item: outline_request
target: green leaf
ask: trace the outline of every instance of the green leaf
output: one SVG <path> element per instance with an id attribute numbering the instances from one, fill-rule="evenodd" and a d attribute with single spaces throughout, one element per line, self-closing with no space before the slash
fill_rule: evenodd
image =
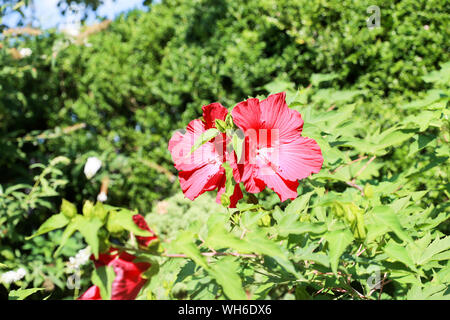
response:
<path id="1" fill-rule="evenodd" d="M 95 269 L 92 274 L 91 279 L 92 283 L 97 286 L 100 290 L 100 294 L 103 300 L 110 300 L 112 292 L 112 284 L 116 276 L 115 272 L 113 267 L 109 266 L 102 266 Z"/>
<path id="2" fill-rule="evenodd" d="M 296 271 L 294 266 L 290 260 L 286 251 L 274 241 L 268 239 L 266 235 L 260 231 L 255 230 L 244 238 L 247 245 L 251 251 L 260 254 L 268 256 L 272 258 L 280 264 L 284 269 L 297 277 L 297 279 L 303 279 L 303 277 Z"/>
<path id="3" fill-rule="evenodd" d="M 178 237 L 171 243 L 171 247 L 175 252 L 180 253 L 186 254 L 190 258 L 197 264 L 203 267 L 204 269 L 209 270 L 209 267 L 197 246 L 194 244 L 195 239 L 195 234 L 189 231 L 185 231 L 180 233 Z"/>
<path id="4" fill-rule="evenodd" d="M 434 258 L 440 253 L 446 250 L 450 249 L 450 237 L 448 236 L 445 237 L 441 239 L 437 238 L 424 250 L 422 255 L 417 262 L 420 266 L 425 264 Z"/>
<path id="5" fill-rule="evenodd" d="M 83 236 L 85 240 L 90 247 L 92 252 L 96 258 L 98 258 L 99 250 L 99 240 L 98 236 L 100 228 L 102 227 L 103 223 L 99 218 L 95 217 L 86 218 L 86 217 L 79 216 L 79 220 L 77 228 L 78 230 Z"/>
<path id="6" fill-rule="evenodd" d="M 133 212 L 125 209 L 121 209 L 123 210 L 115 211 L 116 210 L 110 211 L 108 218 L 107 225 L 107 230 L 113 233 L 120 232 L 126 230 L 138 236 L 148 237 L 153 235 L 149 231 L 141 229 L 134 223 L 133 216 L 136 214 Z"/>
<path id="7" fill-rule="evenodd" d="M 396 243 L 392 240 L 390 240 L 386 246 L 385 245 L 384 252 L 392 259 L 401 262 L 413 270 L 416 270 L 413 260 L 411 256 L 406 248 Z"/>
<path id="8" fill-rule="evenodd" d="M 221 202 L 223 206 L 227 207 L 229 206 L 231 202 L 230 198 L 233 194 L 234 192 L 233 175 L 233 171 L 230 165 L 226 162 L 222 163 L 222 166 L 225 170 L 226 178 L 225 187 L 225 191 L 221 196 Z"/>
<path id="9" fill-rule="evenodd" d="M 72 219 L 64 231 L 60 241 L 60 244 L 54 255 L 57 256 L 68 240 L 72 236 L 75 231 L 79 231 L 83 236 L 88 244 L 91 248 L 92 252 L 97 259 L 98 257 L 99 249 L 99 245 L 98 232 L 101 227 L 104 223 L 98 218 L 93 216 L 89 217 L 78 215 Z"/>
<path id="10" fill-rule="evenodd" d="M 308 193 L 301 195 L 295 199 L 286 207 L 285 212 L 286 215 L 297 214 L 299 214 L 303 212 L 308 207 L 309 201 L 313 193 L 314 192 L 308 192 Z"/>
<path id="11" fill-rule="evenodd" d="M 8 296 L 8 300 L 23 300 L 29 296 L 39 291 L 41 291 L 45 289 L 43 288 L 33 288 L 29 289 L 24 289 L 12 290 L 10 291 Z"/>
<path id="12" fill-rule="evenodd" d="M 402 227 L 398 219 L 397 215 L 392 208 L 385 206 L 377 206 L 372 211 L 372 215 L 375 221 L 386 226 L 392 231 L 401 239 L 412 244 L 413 240 Z"/>
<path id="13" fill-rule="evenodd" d="M 385 149 L 385 148 L 400 144 L 405 141 L 412 137 L 414 134 L 414 132 L 405 132 L 400 130 L 396 130 L 396 131 L 389 132 L 389 133 L 385 135 L 385 132 L 382 133 L 379 140 L 377 141 L 376 150 Z"/>
<path id="14" fill-rule="evenodd" d="M 211 217 L 208 221 L 208 235 L 205 240 L 205 244 L 215 249 L 231 248 L 240 253 L 254 253 L 268 256 L 274 259 L 287 271 L 299 277 L 300 276 L 295 269 L 292 263 L 288 258 L 288 254 L 276 243 L 268 239 L 266 235 L 259 230 L 255 230 L 249 233 L 242 239 L 237 237 L 226 230 L 225 225 L 224 218 L 217 215 Z"/>
<path id="15" fill-rule="evenodd" d="M 284 215 L 281 219 L 278 225 L 278 232 L 281 237 L 285 237 L 291 234 L 299 234 L 308 233 L 321 234 L 327 230 L 325 223 L 321 222 L 309 223 L 311 222 L 300 222 L 295 215 L 287 216 L 289 215 Z"/>
<path id="16" fill-rule="evenodd" d="M 195 234 L 186 230 L 178 236 L 176 240 L 171 243 L 171 250 L 185 254 L 197 264 L 204 268 L 217 282 L 223 289 L 225 294 L 232 299 L 246 299 L 246 295 L 242 288 L 242 284 L 237 272 L 239 264 L 230 257 L 226 257 L 221 259 L 211 266 L 209 266 L 198 248 L 195 244 Z"/>
<path id="17" fill-rule="evenodd" d="M 224 121 L 220 119 L 215 119 L 215 125 L 218 130 L 223 133 L 225 133 L 227 129 L 227 123 Z"/>
<path id="18" fill-rule="evenodd" d="M 313 86 L 317 86 L 321 83 L 323 82 L 330 81 L 338 77 L 339 76 L 335 73 L 331 73 L 325 74 L 314 73 L 316 74 L 312 74 L 311 77 L 310 81 Z"/>
<path id="19" fill-rule="evenodd" d="M 222 286 L 224 292 L 227 297 L 234 300 L 243 300 L 247 299 L 246 294 L 243 288 L 241 279 L 238 274 L 239 266 L 239 262 L 233 257 L 223 257 L 211 266 L 210 275 L 216 280 L 218 284 Z"/>
<path id="20" fill-rule="evenodd" d="M 353 241 L 353 236 L 351 232 L 347 229 L 341 229 L 332 231 L 324 235 L 328 243 L 329 253 L 330 262 L 333 273 L 337 275 L 338 266 L 340 257 L 345 251 L 348 245 L 350 245 Z"/>
<path id="21" fill-rule="evenodd" d="M 94 207 L 93 210 L 93 215 L 103 221 L 104 221 L 107 216 L 108 212 L 108 210 L 105 205 L 101 202 L 97 202 Z"/>
<path id="22" fill-rule="evenodd" d="M 219 130 L 215 128 L 211 128 L 202 133 L 198 139 L 195 142 L 192 148 L 191 149 L 190 154 L 191 154 L 201 146 L 215 137 L 219 134 L 220 134 L 220 131 Z"/>
<path id="23" fill-rule="evenodd" d="M 66 226 L 69 222 L 69 220 L 64 214 L 60 213 L 52 216 L 43 223 L 35 234 L 31 235 L 33 236 L 26 237 L 26 241 L 40 235 L 47 233 L 56 229 L 62 228 Z"/>
<path id="24" fill-rule="evenodd" d="M 313 244 L 308 247 L 300 247 L 296 249 L 295 254 L 295 259 L 296 261 L 303 260 L 313 261 L 323 265 L 327 267 L 330 267 L 330 262 L 329 257 L 325 254 L 321 252 L 314 252 L 318 246 L 318 245 Z"/>

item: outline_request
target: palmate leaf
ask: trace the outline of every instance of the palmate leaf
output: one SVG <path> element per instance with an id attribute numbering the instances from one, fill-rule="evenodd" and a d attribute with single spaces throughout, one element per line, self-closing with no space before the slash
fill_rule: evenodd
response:
<path id="1" fill-rule="evenodd" d="M 200 251 L 194 242 L 195 240 L 195 234 L 189 231 L 185 231 L 180 233 L 178 237 L 171 243 L 170 248 L 175 252 L 179 252 L 185 254 L 190 258 L 197 264 L 204 268 L 204 269 L 209 270 L 209 267 L 204 257 L 202 256 Z"/>
<path id="2" fill-rule="evenodd" d="M 286 215 L 296 214 L 300 214 L 301 213 L 306 209 L 307 209 L 309 201 L 313 193 L 314 192 L 310 192 L 301 195 L 295 199 L 286 207 L 285 212 Z"/>
<path id="3" fill-rule="evenodd" d="M 65 227 L 69 222 L 70 220 L 62 213 L 60 213 L 52 216 L 43 223 L 37 231 L 36 233 L 31 236 L 25 238 L 28 240 L 38 236 L 49 232 L 57 229 Z"/>
<path id="4" fill-rule="evenodd" d="M 330 262 L 333 273 L 337 274 L 338 266 L 340 257 L 344 253 L 346 249 L 353 241 L 353 236 L 351 232 L 347 229 L 341 229 L 332 231 L 325 234 L 325 238 L 327 241 L 329 250 L 329 254 Z"/>
<path id="5" fill-rule="evenodd" d="M 247 298 L 245 292 L 243 288 L 241 279 L 238 274 L 239 266 L 239 262 L 233 257 L 222 257 L 215 263 L 211 265 L 210 275 L 214 278 L 219 285 L 221 285 L 224 292 L 228 298 L 236 300 L 244 300 Z"/>
<path id="6" fill-rule="evenodd" d="M 99 251 L 99 247 L 98 230 L 102 227 L 103 223 L 99 218 L 95 217 L 87 217 L 78 215 L 72 219 L 65 229 L 61 238 L 59 247 L 57 249 L 54 254 L 55 258 L 59 254 L 61 250 L 67 242 L 70 237 L 76 232 L 74 231 L 79 231 L 83 236 L 87 243 L 91 248 L 91 250 L 95 257 L 98 258 Z"/>
<path id="7" fill-rule="evenodd" d="M 137 213 L 124 209 L 119 210 L 113 210 L 109 212 L 107 223 L 107 227 L 108 231 L 113 232 L 119 232 L 123 230 L 126 230 L 138 236 L 148 237 L 154 235 L 146 230 L 139 228 L 134 221 L 133 216 Z"/>
<path id="8" fill-rule="evenodd" d="M 259 230 L 254 230 L 241 239 L 233 235 L 224 227 L 225 223 L 224 218 L 217 215 L 211 217 L 208 221 L 208 235 L 205 240 L 205 244 L 215 249 L 220 249 L 229 248 L 235 250 L 239 253 L 254 253 L 269 256 L 275 260 L 287 271 L 301 279 L 301 277 L 295 269 L 287 254 L 280 246 L 273 241 L 269 240 L 265 234 Z"/>
<path id="9" fill-rule="evenodd" d="M 102 266 L 95 269 L 92 274 L 91 279 L 92 283 L 98 287 L 100 291 L 100 294 L 103 300 L 110 300 L 112 293 L 112 284 L 116 276 L 116 274 L 113 267 L 109 266 Z"/>
<path id="10" fill-rule="evenodd" d="M 239 263 L 231 257 L 226 257 L 220 258 L 215 264 L 208 264 L 198 248 L 194 243 L 196 235 L 188 231 L 184 231 L 171 245 L 171 250 L 185 254 L 197 264 L 204 268 L 217 282 L 222 288 L 227 296 L 232 299 L 246 299 L 245 291 L 243 290 L 241 280 L 237 273 Z"/>
<path id="11" fill-rule="evenodd" d="M 414 264 L 414 262 L 411 256 L 406 248 L 396 243 L 392 240 L 390 240 L 386 246 L 385 245 L 384 252 L 392 259 L 401 262 L 411 269 L 415 271 L 417 270 Z"/>
<path id="12" fill-rule="evenodd" d="M 23 300 L 29 296 L 39 291 L 41 291 L 45 289 L 43 288 L 33 288 L 29 289 L 24 289 L 12 290 L 10 291 L 8 296 L 8 300 Z"/>
<path id="13" fill-rule="evenodd" d="M 444 259 L 449 256 L 447 251 L 447 255 L 443 255 L 437 256 L 442 252 L 450 249 L 450 236 L 445 236 L 447 237 L 441 238 L 443 239 L 437 238 L 423 251 L 423 253 L 417 262 L 419 265 L 423 265 L 432 260 L 437 260 L 435 259 L 441 260 L 441 258 Z"/>
<path id="14" fill-rule="evenodd" d="M 413 243 L 413 240 L 403 228 L 400 223 L 396 214 L 392 208 L 385 206 L 377 206 L 372 211 L 372 216 L 375 221 L 387 227 L 397 235 L 401 239 L 409 243 Z"/>

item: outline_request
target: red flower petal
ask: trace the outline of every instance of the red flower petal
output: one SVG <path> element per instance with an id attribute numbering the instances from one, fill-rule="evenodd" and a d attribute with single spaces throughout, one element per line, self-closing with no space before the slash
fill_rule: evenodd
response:
<path id="1" fill-rule="evenodd" d="M 96 285 L 92 286 L 83 293 L 77 300 L 102 300 L 100 293 L 100 290 Z"/>
<path id="2" fill-rule="evenodd" d="M 236 181 L 240 181 L 240 176 L 235 159 L 234 152 L 231 156 L 226 150 L 227 138 L 225 134 L 221 134 L 212 140 L 207 142 L 191 153 L 191 150 L 195 143 L 207 129 L 214 128 L 216 119 L 225 120 L 228 111 L 219 103 L 214 103 L 202 107 L 204 121 L 196 119 L 190 122 L 185 133 L 175 132 L 169 142 L 169 150 L 172 156 L 175 166 L 179 171 L 179 181 L 184 194 L 188 199 L 193 200 L 204 192 L 218 189 L 219 191 L 224 184 L 225 172 L 222 166 L 223 161 L 230 161 Z M 237 190 L 233 201 L 240 195 Z"/>
<path id="3" fill-rule="evenodd" d="M 255 193 L 262 191 L 266 186 L 275 191 L 282 201 L 296 198 L 297 194 L 298 180 L 320 171 L 323 163 L 323 159 L 320 148 L 314 140 L 301 136 L 303 121 L 299 112 L 288 108 L 285 99 L 285 92 L 270 96 L 261 102 L 257 99 L 249 99 L 236 105 L 232 112 L 233 119 L 236 125 L 245 132 L 244 166 L 242 180 L 248 192 Z"/>
<path id="4" fill-rule="evenodd" d="M 202 107 L 203 113 L 203 117 L 206 124 L 207 129 L 213 128 L 217 127 L 215 125 L 215 121 L 216 119 L 225 120 L 226 115 L 228 114 L 228 110 L 219 103 L 216 102 Z"/>
<path id="5" fill-rule="evenodd" d="M 142 288 L 145 284 L 147 280 L 141 277 L 142 273 L 150 267 L 150 264 L 142 262 L 138 263 L 134 263 L 128 260 L 129 256 L 124 259 L 123 253 L 119 257 L 111 261 L 112 262 L 108 265 L 113 267 L 116 274 L 116 276 L 112 284 L 111 300 L 134 300 Z"/>
<path id="6" fill-rule="evenodd" d="M 234 188 L 233 194 L 231 195 L 230 199 L 230 203 L 229 207 L 231 208 L 235 208 L 238 201 L 243 198 L 243 195 L 240 187 L 237 183 Z M 222 194 L 226 191 L 225 184 L 226 180 L 224 176 L 223 182 L 219 187 L 219 189 L 216 198 L 216 202 L 221 205 L 221 198 Z"/>
<path id="7" fill-rule="evenodd" d="M 152 241 L 158 238 L 154 233 L 149 227 L 143 216 L 139 214 L 137 214 L 133 216 L 133 220 L 135 223 L 140 229 L 148 231 L 154 235 L 152 236 L 146 237 L 140 236 L 136 236 L 138 243 L 142 245 L 147 247 Z"/>
<path id="8" fill-rule="evenodd" d="M 109 266 L 113 268 L 116 275 L 112 284 L 111 295 L 111 300 L 131 300 L 135 299 L 139 292 L 146 283 L 147 279 L 142 278 L 142 274 L 152 265 L 146 262 L 133 262 L 137 257 L 126 252 L 119 253 L 117 250 L 111 248 L 108 253 L 99 254 L 99 259 L 94 261 L 96 268 L 103 266 Z M 82 300 L 101 300 L 100 292 L 98 287 L 92 286 L 78 299 Z"/>
<path id="9" fill-rule="evenodd" d="M 306 178 L 313 173 L 318 173 L 322 166 L 324 160 L 319 146 L 315 140 L 308 138 L 299 136 L 297 139 L 289 143 L 281 144 L 279 153 L 280 175 L 284 178 L 290 180 L 294 180 Z"/>

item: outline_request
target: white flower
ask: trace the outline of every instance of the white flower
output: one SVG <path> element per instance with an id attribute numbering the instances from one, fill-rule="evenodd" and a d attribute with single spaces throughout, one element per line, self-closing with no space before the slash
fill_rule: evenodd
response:
<path id="1" fill-rule="evenodd" d="M 95 157 L 89 157 L 87 160 L 87 161 L 84 168 L 84 173 L 88 179 L 91 179 L 96 173 L 100 168 L 102 165 L 102 161 Z"/>
<path id="2" fill-rule="evenodd" d="M 24 278 L 27 273 L 25 269 L 24 268 L 20 268 L 16 271 L 9 271 L 5 273 L 3 273 L 0 277 L 0 282 L 2 282 L 6 284 L 10 284 L 14 282 L 16 282 Z"/>
<path id="3" fill-rule="evenodd" d="M 32 50 L 29 48 L 22 48 L 19 50 L 19 54 L 23 57 L 22 58 L 30 56 L 32 54 Z"/>
<path id="4" fill-rule="evenodd" d="M 87 263 L 91 254 L 90 248 L 89 246 L 85 248 L 80 250 L 79 250 L 75 257 L 70 257 L 69 260 L 68 265 L 68 269 L 71 271 L 77 270 L 83 265 Z"/>
<path id="5" fill-rule="evenodd" d="M 107 200 L 107 196 L 105 192 L 100 192 L 97 197 L 97 200 L 100 202 L 105 202 Z"/>

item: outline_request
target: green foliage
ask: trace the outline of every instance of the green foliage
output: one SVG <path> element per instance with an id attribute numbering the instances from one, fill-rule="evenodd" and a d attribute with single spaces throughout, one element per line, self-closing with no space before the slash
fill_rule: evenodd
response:
<path id="1" fill-rule="evenodd" d="M 32 289 L 26 289 L 14 290 L 10 291 L 9 296 L 9 300 L 23 300 L 29 296 L 41 290 L 45 290 L 42 288 L 34 288 Z"/>

